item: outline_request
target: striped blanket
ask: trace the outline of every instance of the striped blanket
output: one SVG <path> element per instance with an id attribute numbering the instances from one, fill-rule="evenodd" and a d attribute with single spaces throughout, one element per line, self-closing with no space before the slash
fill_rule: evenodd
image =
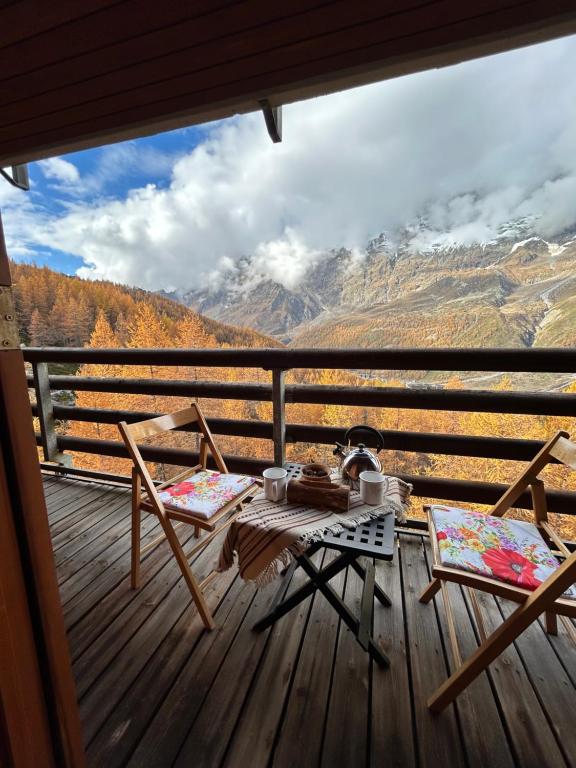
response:
<path id="1" fill-rule="evenodd" d="M 351 492 L 349 509 L 347 513 L 317 509 L 298 503 L 274 502 L 267 500 L 261 491 L 253 500 L 246 511 L 239 515 L 229 528 L 220 556 L 218 571 L 228 570 L 234 564 L 234 551 L 238 554 L 240 574 L 243 579 L 255 581 L 260 587 L 269 583 L 296 557 L 306 551 L 313 543 L 320 542 L 328 534 L 336 535 L 371 519 L 383 517 L 388 514 L 395 514 L 400 521 L 404 520 L 412 486 L 395 477 L 387 477 L 384 496 L 384 503 L 380 506 L 369 506 L 362 501 L 358 492 Z"/>

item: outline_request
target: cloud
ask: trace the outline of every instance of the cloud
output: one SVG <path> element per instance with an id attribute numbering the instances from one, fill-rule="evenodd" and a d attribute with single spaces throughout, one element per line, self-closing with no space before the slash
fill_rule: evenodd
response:
<path id="1" fill-rule="evenodd" d="M 39 161 L 38 164 L 42 172 L 47 179 L 56 181 L 61 183 L 74 185 L 78 183 L 80 179 L 80 174 L 76 166 L 72 163 L 60 157 L 51 158 Z"/>
<path id="2" fill-rule="evenodd" d="M 328 249 L 343 246 L 361 251 L 369 239 L 385 230 L 393 235 L 418 219 L 426 219 L 427 229 L 414 235 L 413 247 L 429 247 L 434 244 L 491 240 L 506 222 L 520 218 L 537 219 L 540 232 L 550 237 L 576 222 L 576 38 L 565 39 L 451 67 L 411 76 L 284 107 L 284 143 L 273 145 L 268 138 L 261 115 L 254 114 L 223 121 L 198 134 L 200 143 L 191 151 L 167 164 L 164 156 L 141 155 L 147 162 L 163 164 L 169 176 L 162 186 L 152 184 L 129 190 L 118 199 L 82 199 L 68 205 L 64 215 L 30 215 L 25 240 L 80 256 L 86 264 L 79 272 L 84 277 L 111 279 L 152 289 L 173 286 L 191 289 L 218 280 L 223 268 L 250 254 L 256 271 L 293 288 Z M 138 163 L 138 142 L 127 147 L 107 149 L 108 164 L 101 173 L 111 173 L 123 163 Z"/>
<path id="3" fill-rule="evenodd" d="M 289 289 L 297 287 L 310 267 L 324 256 L 324 251 L 312 249 L 302 242 L 294 231 L 287 227 L 282 237 L 272 241 L 261 243 L 256 247 L 251 264 L 256 273 L 269 278 Z"/>

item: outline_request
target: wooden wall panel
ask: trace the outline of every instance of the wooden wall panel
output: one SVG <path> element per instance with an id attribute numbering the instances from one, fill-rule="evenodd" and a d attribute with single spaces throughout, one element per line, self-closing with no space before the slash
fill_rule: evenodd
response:
<path id="1" fill-rule="evenodd" d="M 392 0 L 380 4 L 369 0 L 288 0 L 279 4 L 261 0 L 199 0 L 193 4 L 172 0 L 159 3 L 154 0 L 89 1 L 82 15 L 65 2 L 60 12 L 44 9 L 37 19 L 33 13 L 40 0 L 21 0 L 0 12 L 0 166 L 38 157 L 257 109 L 259 99 L 266 98 L 274 105 L 433 66 L 437 66 L 576 31 L 576 4 L 571 0 Z M 29 24 L 23 14 L 24 7 L 31 9 Z"/>
<path id="2" fill-rule="evenodd" d="M 328 0 L 316 0 L 314 11 L 309 10 L 310 0 L 292 1 L 296 17 L 287 17 L 284 4 L 247 0 L 240 4 L 179 22 L 138 36 L 110 43 L 106 48 L 105 59 L 101 49 L 82 51 L 75 57 L 73 68 L 68 60 L 46 65 L 41 73 L 31 70 L 20 76 L 9 77 L 0 69 L 0 79 L 6 104 L 16 101 L 21 102 L 23 95 L 45 94 L 45 99 L 53 98 L 52 106 L 68 103 L 77 93 L 74 89 L 90 78 L 97 78 L 89 98 L 95 98 L 143 84 L 181 75 L 210 65 L 210 57 L 219 56 L 219 60 L 228 61 L 230 46 L 241 43 L 245 52 L 256 53 L 259 48 L 251 49 L 254 34 L 261 49 L 265 50 L 270 47 L 270 27 L 275 23 L 293 33 L 290 26 L 298 22 L 305 25 L 311 14 L 322 12 L 321 19 L 325 20 L 325 7 L 329 4 L 332 13 L 343 4 Z M 376 10 L 379 6 L 369 2 L 373 16 L 381 16 L 383 12 Z M 396 0 L 396 4 L 402 4 L 406 0 Z M 0 67 L 2 66 L 2 51 L 0 51 Z M 366 0 L 361 0 L 360 5 L 367 5 Z"/>
<path id="3" fill-rule="evenodd" d="M 5 80 L 59 61 L 70 63 L 73 58 L 95 51 L 98 55 L 101 63 L 105 68 L 110 49 L 114 44 L 138 38 L 147 33 L 156 33 L 167 27 L 188 22 L 199 22 L 206 13 L 212 15 L 215 10 L 237 4 L 230 0 L 196 0 L 190 3 L 179 0 L 166 0 L 161 4 L 155 3 L 153 7 L 142 0 L 126 0 L 122 3 L 93 2 L 106 7 L 94 13 L 78 13 L 76 18 L 57 26 L 41 37 L 34 35 L 15 45 L 4 46 L 4 34 L 0 34 L 0 78 Z M 83 3 L 76 2 L 77 8 L 83 8 Z M 151 55 L 150 46 L 145 55 Z M 193 36 L 189 44 L 196 42 Z M 26 0 L 21 5 L 27 5 Z"/>
<path id="4" fill-rule="evenodd" d="M 0 46 L 11 45 L 41 34 L 68 23 L 80 17 L 85 17 L 108 6 L 117 5 L 117 0 L 63 0 L 56 2 L 46 2 L 46 0 L 21 0 L 8 4 L 1 11 L 2 30 L 0 36 Z"/>

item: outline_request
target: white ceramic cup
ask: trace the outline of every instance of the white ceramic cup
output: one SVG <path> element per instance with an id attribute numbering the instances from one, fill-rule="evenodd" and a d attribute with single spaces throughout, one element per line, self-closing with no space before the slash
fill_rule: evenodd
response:
<path id="1" fill-rule="evenodd" d="M 376 506 L 383 504 L 383 498 L 385 478 L 381 472 L 373 471 L 364 471 L 359 474 L 360 486 L 360 494 L 362 501 L 370 505 Z"/>
<path id="2" fill-rule="evenodd" d="M 264 483 L 264 492 L 265 496 L 268 500 L 277 502 L 283 500 L 286 494 L 288 473 L 286 469 L 276 467 L 266 469 L 263 473 Z"/>

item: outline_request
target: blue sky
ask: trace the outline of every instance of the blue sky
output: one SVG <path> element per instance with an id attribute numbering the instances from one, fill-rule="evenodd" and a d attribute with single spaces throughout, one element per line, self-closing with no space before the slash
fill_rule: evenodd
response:
<path id="1" fill-rule="evenodd" d="M 100 203 L 107 199 L 124 199 L 131 189 L 153 184 L 160 189 L 169 185 L 171 170 L 177 159 L 192 151 L 203 139 L 206 131 L 201 127 L 191 127 L 118 144 L 69 154 L 64 158 L 77 169 L 79 176 L 84 182 L 80 189 L 62 184 L 61 180 L 51 177 L 41 163 L 30 163 L 29 168 L 31 184 L 31 195 L 44 210 L 57 217 L 66 213 L 70 206 L 82 201 L 92 201 Z M 38 246 L 21 260 L 50 267 L 67 274 L 74 274 L 85 263 L 80 256 L 46 246 Z"/>
<path id="2" fill-rule="evenodd" d="M 326 256 L 330 248 L 348 247 L 361 257 L 370 238 L 386 231 L 391 241 L 417 221 L 426 221 L 426 228 L 412 231 L 410 247 L 422 250 L 463 243 L 490 242 L 507 222 L 526 218 L 540 235 L 552 240 L 576 225 L 576 36 L 286 106 L 283 117 L 283 143 L 273 145 L 258 112 L 215 123 L 41 161 L 30 165 L 32 192 L 25 194 L 0 182 L 0 202 L 9 254 L 16 260 L 31 261 L 90 279 L 107 279 L 152 290 L 206 287 L 233 278 L 238 258 L 251 256 L 254 281 L 269 277 L 292 289 L 305 277 L 308 268 Z"/>

